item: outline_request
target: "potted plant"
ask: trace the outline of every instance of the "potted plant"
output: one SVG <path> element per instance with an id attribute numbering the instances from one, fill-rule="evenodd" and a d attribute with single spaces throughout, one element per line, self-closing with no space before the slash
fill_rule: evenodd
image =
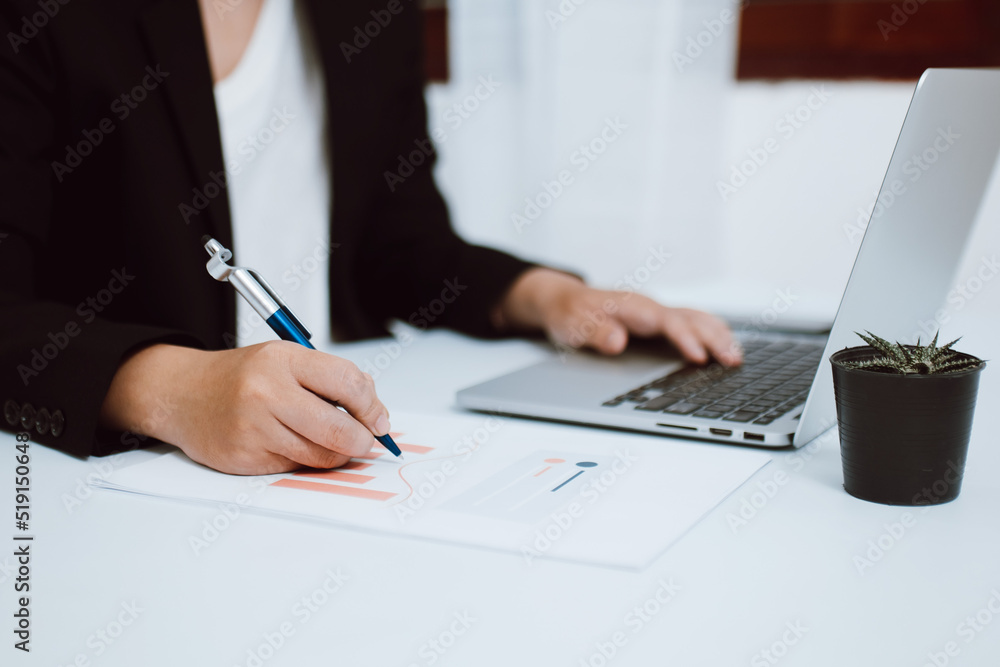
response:
<path id="1" fill-rule="evenodd" d="M 957 340 L 939 347 L 937 333 L 930 345 L 891 343 L 868 332 L 859 335 L 868 345 L 841 350 L 831 356 L 846 492 L 861 499 L 891 505 L 922 505 L 949 502 L 958 496 L 963 476 L 980 375 L 986 361 L 952 349 Z"/>

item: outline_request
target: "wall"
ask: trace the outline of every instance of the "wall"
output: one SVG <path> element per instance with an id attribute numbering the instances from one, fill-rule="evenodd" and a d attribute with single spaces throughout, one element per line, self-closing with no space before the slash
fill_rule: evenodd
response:
<path id="1" fill-rule="evenodd" d="M 804 318 L 832 317 L 858 247 L 857 228 L 874 202 L 912 93 L 913 83 L 843 82 L 736 83 L 732 77 L 737 27 L 723 20 L 733 2 L 704 0 L 675 3 L 639 0 L 589 0 L 567 16 L 558 13 L 559 3 L 530 0 L 455 0 L 451 6 L 453 81 L 428 90 L 432 123 L 446 129 L 437 176 L 452 206 L 456 225 L 466 237 L 584 272 L 594 283 L 609 287 L 641 266 L 651 247 L 664 247 L 672 256 L 669 266 L 651 276 L 643 288 L 670 302 L 746 314 L 758 312 L 782 292 L 795 294 L 796 314 Z M 628 129 L 581 173 L 579 146 L 598 136 L 606 119 L 620 118 Z M 525 198 L 538 199 L 564 168 L 574 179 L 536 219 L 527 220 Z M 995 195 L 983 216 L 991 221 L 978 234 L 972 254 L 1000 246 Z M 481 75 L 500 83 L 485 100 L 473 100 Z M 476 109 L 463 118 L 448 108 L 463 101 Z M 528 224 L 511 222 L 516 213 Z"/>

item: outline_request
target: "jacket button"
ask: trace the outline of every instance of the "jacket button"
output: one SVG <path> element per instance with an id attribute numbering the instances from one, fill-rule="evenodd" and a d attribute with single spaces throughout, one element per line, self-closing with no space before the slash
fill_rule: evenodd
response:
<path id="1" fill-rule="evenodd" d="M 63 433 L 65 424 L 64 416 L 61 410 L 56 410 L 51 414 L 50 423 L 50 431 L 52 436 L 58 437 Z"/>
<path id="2" fill-rule="evenodd" d="M 46 408 L 41 408 L 37 413 L 35 417 L 35 421 L 34 425 L 36 430 L 39 435 L 45 435 L 49 432 L 51 416 Z"/>
<path id="3" fill-rule="evenodd" d="M 9 426 L 16 426 L 20 420 L 20 407 L 14 400 L 7 400 L 4 405 L 4 417 Z"/>
<path id="4" fill-rule="evenodd" d="M 26 403 L 21 407 L 20 419 L 22 428 L 29 430 L 34 426 L 36 411 L 30 403 Z"/>

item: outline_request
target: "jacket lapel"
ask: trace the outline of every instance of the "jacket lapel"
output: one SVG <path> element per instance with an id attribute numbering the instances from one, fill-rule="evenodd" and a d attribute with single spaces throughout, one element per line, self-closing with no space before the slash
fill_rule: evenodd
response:
<path id="1" fill-rule="evenodd" d="M 357 156 L 357 147 L 352 145 L 352 133 L 345 131 L 351 119 L 348 115 L 352 95 L 343 58 L 340 54 L 338 44 L 339 40 L 332 27 L 346 25 L 346 18 L 341 8 L 342 3 L 322 0 L 306 0 L 304 3 L 309 16 L 314 39 L 323 67 L 326 90 L 326 128 L 330 162 L 332 202 L 335 209 L 346 202 L 340 202 L 342 193 L 332 189 L 352 182 L 352 178 L 345 168 L 349 160 L 348 156 Z"/>
<path id="2" fill-rule="evenodd" d="M 328 271 L 331 308 L 331 328 L 336 339 L 344 339 L 346 331 L 356 331 L 365 326 L 365 320 L 345 295 L 345 287 L 349 281 L 359 231 L 357 221 L 360 215 L 357 176 L 360 159 L 365 155 L 363 133 L 356 130 L 371 120 L 358 112 L 364 100 L 359 98 L 357 85 L 352 81 L 352 73 L 340 50 L 340 42 L 356 23 L 349 10 L 360 6 L 354 3 L 324 0 L 303 0 L 324 72 L 327 146 L 329 156 L 331 205 L 330 238 L 341 246 Z"/>
<path id="3" fill-rule="evenodd" d="M 213 83 L 205 45 L 198 3 L 194 0 L 160 0 L 143 10 L 140 21 L 154 62 L 171 74 L 163 84 L 176 126 L 177 135 L 181 138 L 191 172 L 192 183 L 201 191 L 211 180 L 211 174 L 224 174 L 223 158 L 213 91 Z M 199 217 L 207 215 L 206 228 L 226 247 L 232 248 L 231 220 L 227 197 L 219 196 L 212 199 Z"/>

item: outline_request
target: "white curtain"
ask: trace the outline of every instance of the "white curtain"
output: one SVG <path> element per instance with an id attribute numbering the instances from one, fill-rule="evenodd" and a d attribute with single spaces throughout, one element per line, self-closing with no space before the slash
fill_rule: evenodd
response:
<path id="1" fill-rule="evenodd" d="M 722 203 L 716 188 L 726 117 L 725 102 L 731 81 L 738 28 L 738 3 L 728 0 L 582 0 L 474 0 L 449 0 L 451 81 L 428 89 L 431 129 L 442 158 L 437 173 L 458 229 L 468 238 L 581 272 L 596 284 L 611 287 L 627 276 L 653 292 L 663 285 L 700 281 L 713 274 L 721 261 Z M 652 272 L 639 270 L 652 255 L 671 258 Z"/>

